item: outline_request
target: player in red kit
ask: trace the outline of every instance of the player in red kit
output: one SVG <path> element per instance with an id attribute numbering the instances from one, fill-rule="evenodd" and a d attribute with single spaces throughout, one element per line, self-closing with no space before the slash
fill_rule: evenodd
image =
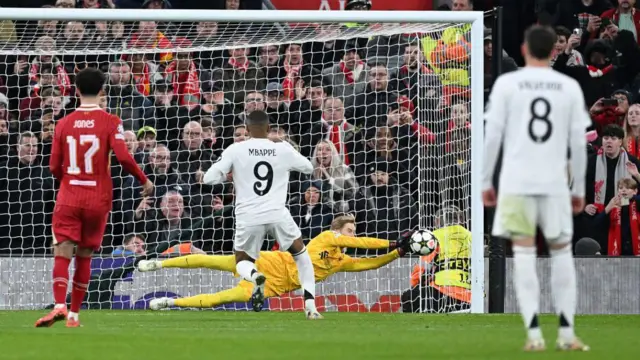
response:
<path id="1" fill-rule="evenodd" d="M 52 227 L 54 250 L 53 291 L 55 306 L 51 312 L 37 321 L 35 327 L 48 327 L 60 320 L 67 319 L 66 327 L 80 327 L 78 313 L 85 294 L 91 273 L 90 263 L 93 252 L 101 247 L 108 215 L 112 207 L 112 180 L 110 172 L 110 154 L 113 150 L 120 164 L 143 185 L 142 196 L 149 196 L 153 191 L 153 183 L 149 181 L 128 152 L 124 139 L 124 132 L 119 118 L 104 111 L 99 106 L 99 96 L 105 80 L 103 73 L 97 69 L 87 68 L 78 73 L 75 80 L 77 93 L 81 100 L 81 106 L 72 113 L 59 121 L 55 130 L 49 168 L 59 182 L 60 186 L 52 219 Z M 69 266 L 75 249 L 75 270 L 71 295 L 70 311 L 67 311 L 66 300 L 69 275 Z"/>

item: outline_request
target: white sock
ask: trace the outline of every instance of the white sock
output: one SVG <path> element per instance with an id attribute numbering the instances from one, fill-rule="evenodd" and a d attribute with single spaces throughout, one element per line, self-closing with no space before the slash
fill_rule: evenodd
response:
<path id="1" fill-rule="evenodd" d="M 80 320 L 79 319 L 79 314 L 74 312 L 70 312 L 72 311 L 68 312 L 68 316 L 67 319 L 72 319 L 76 321 Z"/>
<path id="2" fill-rule="evenodd" d="M 538 323 L 539 303 L 540 290 L 539 289 L 539 283 L 536 270 L 536 262 L 537 260 L 535 247 L 525 247 L 513 245 L 514 262 L 514 285 L 517 299 L 521 314 L 530 340 L 538 340 L 542 339 L 542 334 Z"/>
<path id="3" fill-rule="evenodd" d="M 295 260 L 299 275 L 299 280 L 302 288 L 305 292 L 305 306 L 313 306 L 310 308 L 306 307 L 311 310 L 316 310 L 315 303 L 314 298 L 315 300 L 315 276 L 313 266 L 310 257 L 306 248 L 306 246 L 301 252 L 293 256 L 294 260 Z"/>
<path id="4" fill-rule="evenodd" d="M 54 309 L 58 309 L 67 308 L 67 305 L 65 304 L 55 304 L 54 307 Z"/>
<path id="5" fill-rule="evenodd" d="M 171 307 L 175 305 L 175 299 L 173 298 L 169 298 L 167 301 L 168 306 Z"/>
<path id="6" fill-rule="evenodd" d="M 255 264 L 256 263 L 246 260 L 245 260 L 238 262 L 236 265 L 236 270 L 238 274 L 246 280 L 252 282 L 253 282 L 252 274 L 256 271 L 257 271 Z"/>
<path id="7" fill-rule="evenodd" d="M 556 312 L 560 319 L 560 324 L 558 337 L 566 341 L 571 341 L 575 339 L 574 328 L 574 317 L 576 309 L 577 298 L 576 279 L 576 274 L 574 262 L 571 250 L 571 246 L 567 246 L 559 250 L 550 250 L 551 260 L 551 282 L 554 305 Z"/>

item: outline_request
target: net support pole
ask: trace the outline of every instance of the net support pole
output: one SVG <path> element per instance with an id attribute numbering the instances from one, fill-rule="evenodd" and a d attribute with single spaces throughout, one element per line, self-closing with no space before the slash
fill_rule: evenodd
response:
<path id="1" fill-rule="evenodd" d="M 489 261 L 489 276 L 488 313 L 504 313 L 504 308 L 506 285 L 506 248 L 505 239 L 496 237 L 491 237 L 489 248 L 490 252 Z M 494 83 L 498 76 L 502 75 L 503 46 L 502 21 L 503 11 L 501 6 L 494 9 L 492 28 L 492 75 Z M 495 215 L 495 211 L 492 209 L 490 214 Z"/>
<path id="2" fill-rule="evenodd" d="M 483 42 L 484 34 L 484 20 L 482 12 L 478 12 L 480 16 L 472 22 L 471 37 L 471 145 L 471 224 L 472 240 L 471 263 L 471 313 L 484 313 L 484 288 L 485 278 L 484 249 L 484 208 L 481 200 L 482 184 L 484 129 L 484 46 Z"/>

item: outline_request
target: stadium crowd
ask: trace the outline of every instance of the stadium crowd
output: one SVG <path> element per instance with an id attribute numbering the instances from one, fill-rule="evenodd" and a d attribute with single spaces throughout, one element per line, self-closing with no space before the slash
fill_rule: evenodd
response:
<path id="1" fill-rule="evenodd" d="M 123 22 L 4 22 L 0 24 L 2 49 L 16 49 L 0 62 L 0 254 L 29 256 L 50 252 L 50 220 L 57 186 L 47 167 L 55 122 L 78 106 L 73 83 L 74 73 L 87 66 L 99 67 L 109 76 L 101 107 L 122 117 L 128 149 L 157 187 L 153 197 L 141 198 L 140 185 L 113 160 L 114 204 L 103 248 L 104 253 L 140 255 L 161 248 L 174 253 L 222 253 L 231 251 L 234 227 L 232 178 L 222 186 L 203 185 L 203 174 L 230 144 L 248 139 L 243 117 L 256 109 L 267 111 L 272 121 L 271 137 L 289 142 L 311 160 L 316 170 L 308 177 L 295 173 L 291 175 L 289 206 L 307 241 L 328 228 L 334 215 L 355 213 L 359 234 L 395 240 L 401 231 L 421 225 L 432 226 L 437 214 L 454 212 L 464 225 L 470 222 L 470 124 L 469 27 L 450 27 L 440 31 L 383 36 L 362 35 L 363 24 L 318 25 L 296 40 L 296 28 L 288 29 L 285 37 L 277 26 L 258 24 Z M 634 103 L 640 88 L 640 22 L 632 0 L 619 0 L 616 8 L 606 0 L 575 0 L 543 13 L 557 29 L 558 39 L 554 68 L 577 79 L 584 89 L 595 126 L 590 135 L 587 209 L 576 221 L 576 238 L 593 237 L 599 248 L 586 251 L 612 255 L 638 255 L 634 241 L 640 226 L 634 198 L 621 202 L 617 183 L 628 176 L 639 181 L 640 107 Z M 192 8 L 187 0 L 59 0 L 34 6 L 65 8 Z M 492 33 L 485 30 L 485 96 L 491 89 Z M 207 4 L 219 9 L 259 9 L 262 2 L 229 0 Z M 452 10 L 473 10 L 473 0 L 452 0 Z M 517 69 L 517 62 L 505 52 L 502 61 L 503 72 Z M 346 10 L 369 9 L 369 1 L 349 0 Z M 349 40 L 317 41 L 340 34 L 352 34 Z M 636 182 L 625 182 L 629 193 L 636 194 Z M 282 45 L 249 45 L 262 42 Z"/>

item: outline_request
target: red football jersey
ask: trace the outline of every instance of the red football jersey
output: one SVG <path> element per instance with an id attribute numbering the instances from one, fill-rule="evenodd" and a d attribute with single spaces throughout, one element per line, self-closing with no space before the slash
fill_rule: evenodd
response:
<path id="1" fill-rule="evenodd" d="M 50 161 L 50 169 L 52 173 L 60 182 L 60 187 L 57 197 L 57 204 L 94 209 L 112 209 L 112 180 L 110 170 L 110 156 L 112 149 L 124 168 L 142 184 L 148 180 L 145 175 L 128 152 L 124 141 L 123 128 L 119 118 L 104 111 L 96 105 L 84 105 L 58 122 L 55 130 Z"/>

